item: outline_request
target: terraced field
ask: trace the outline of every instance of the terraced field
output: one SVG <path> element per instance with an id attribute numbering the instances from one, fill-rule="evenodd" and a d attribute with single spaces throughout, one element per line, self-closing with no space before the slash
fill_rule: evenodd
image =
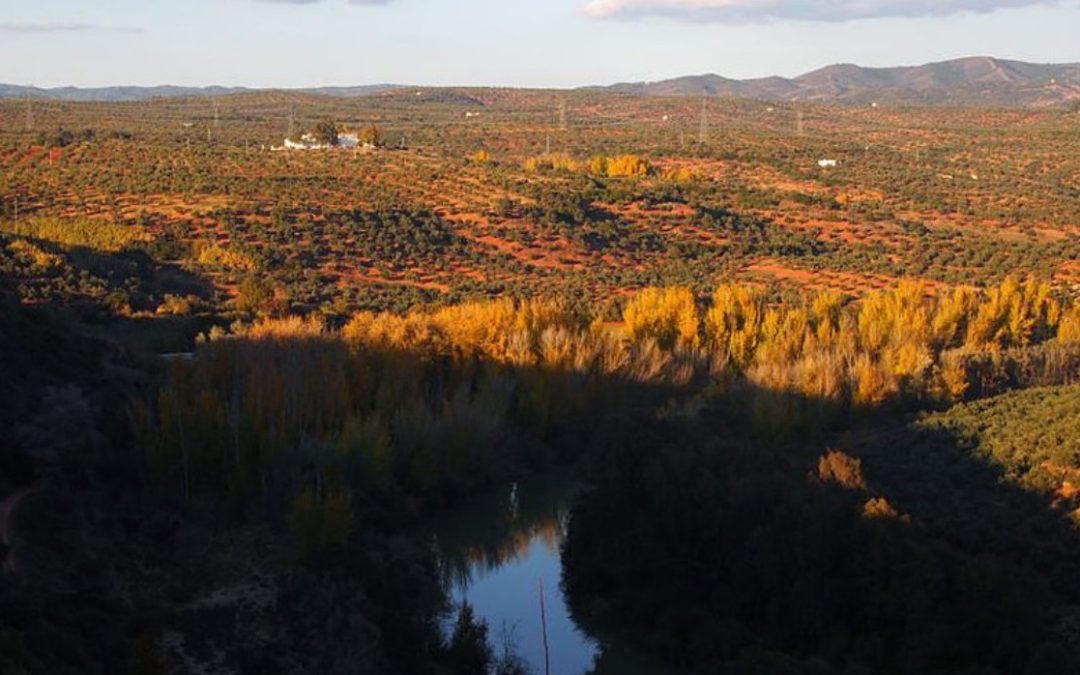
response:
<path id="1" fill-rule="evenodd" d="M 236 302 L 245 278 L 257 278 L 291 309 L 343 316 L 357 309 L 383 309 L 501 295 L 567 295 L 600 307 L 648 284 L 686 284 L 705 292 L 721 280 L 754 280 L 778 289 L 827 288 L 854 295 L 915 276 L 935 287 L 987 284 L 1019 271 L 1047 278 L 1064 292 L 1074 292 L 1080 273 L 1080 117 L 1068 112 L 802 107 L 722 99 L 708 100 L 703 117 L 699 101 L 580 92 L 418 89 L 347 100 L 282 93 L 124 104 L 39 102 L 34 130 L 21 129 L 23 108 L 12 101 L 0 105 L 0 196 L 6 217 L 84 219 L 145 227 L 157 243 L 156 262 L 208 280 L 202 301 L 223 306 Z M 274 151 L 291 126 L 296 130 L 329 119 L 344 127 L 379 126 L 384 146 L 373 150 Z M 648 162 L 645 175 L 613 176 L 592 170 L 593 158 L 627 154 Z M 837 167 L 819 167 L 821 158 L 837 159 Z"/>

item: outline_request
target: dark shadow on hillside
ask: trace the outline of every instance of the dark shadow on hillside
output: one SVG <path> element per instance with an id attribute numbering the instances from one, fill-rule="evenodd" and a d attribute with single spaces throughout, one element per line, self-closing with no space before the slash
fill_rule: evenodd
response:
<path id="1" fill-rule="evenodd" d="M 438 649 L 418 653 L 416 622 L 431 628 L 440 609 L 425 542 L 402 540 L 423 513 L 465 502 L 509 480 L 582 459 L 588 490 L 577 499 L 563 552 L 565 588 L 580 624 L 604 644 L 628 644 L 693 672 L 846 673 L 1055 673 L 1075 671 L 1078 649 L 1070 627 L 1080 598 L 1080 548 L 1071 522 L 1045 497 L 1001 480 L 1001 472 L 949 434 L 911 427 L 897 414 L 851 415 L 818 401 L 744 387 L 708 402 L 695 394 L 701 381 L 619 377 L 446 359 L 430 360 L 391 350 L 366 355 L 359 365 L 378 364 L 376 374 L 348 396 L 348 409 L 406 421 L 388 427 L 394 446 L 387 472 L 377 475 L 334 448 L 337 413 L 304 418 L 308 405 L 317 410 L 338 383 L 323 376 L 354 357 L 330 338 L 283 340 L 259 346 L 238 339 L 232 348 L 253 350 L 239 364 L 277 369 L 297 428 L 275 430 L 281 451 L 258 467 L 233 454 L 266 445 L 247 423 L 238 442 L 230 433 L 230 398 L 195 395 L 212 412 L 199 427 L 189 418 L 186 440 L 201 453 L 191 467 L 190 496 L 182 493 L 179 462 L 149 482 L 136 460 L 146 452 L 124 431 L 127 411 L 97 391 L 134 389 L 95 356 L 33 360 L 64 328 L 50 323 L 33 332 L 38 309 L 19 308 L 1 327 L 21 345 L 5 368 L 25 370 L 16 383 L 24 415 L 40 429 L 95 431 L 108 441 L 95 441 L 90 433 L 19 434 L 3 460 L 22 479 L 4 487 L 39 487 L 16 522 L 17 545 L 28 564 L 6 609 L 25 649 L 47 660 L 49 636 L 77 634 L 85 658 L 107 662 L 146 637 L 147 625 L 179 627 L 199 650 L 227 644 L 225 663 L 275 669 L 287 655 L 331 667 L 345 663 L 360 647 L 364 664 L 415 665 Z M 360 530 L 347 545 L 310 563 L 311 575 L 273 568 L 288 556 L 272 559 L 229 534 L 254 522 L 282 528 L 295 495 L 332 478 L 350 492 Z M 287 590 L 269 609 L 200 609 L 191 603 L 216 588 L 230 555 L 277 575 Z M 140 563 L 151 561 L 170 582 L 169 598 L 148 594 L 135 606 L 155 619 L 146 625 L 106 581 L 137 573 L 118 553 Z M 465 532 L 475 554 L 458 562 L 456 574 L 471 560 L 491 566 L 517 553 L 517 528 L 498 524 L 485 532 Z M 67 383 L 82 387 L 91 403 L 87 427 L 59 425 L 46 390 Z M 563 515 L 539 505 L 521 510 L 530 531 L 560 526 Z M 427 417 L 446 434 L 410 447 L 399 437 Z M 91 586 L 60 581 L 71 557 L 98 571 Z M 829 447 L 862 461 L 857 472 L 844 462 L 820 465 Z M 527 404 L 531 386 L 544 393 L 544 424 Z M 246 397 L 264 390 L 210 379 Z M 62 440 L 63 462 L 40 451 Z M 175 517 L 177 526 L 163 535 L 153 523 Z M 600 659 L 594 672 L 616 672 L 619 666 Z M 354 618 L 365 628 L 360 636 L 343 628 Z M 470 407 L 488 398 L 508 407 Z M 104 616 L 116 627 L 100 640 Z M 491 421 L 472 413 L 504 410 Z M 246 375 L 217 365 L 207 372 Z M 277 641 L 269 650 L 262 628 Z"/>
<path id="2" fill-rule="evenodd" d="M 1078 536 L 1068 513 L 1056 508 L 1050 496 L 1033 493 L 1003 479 L 1002 468 L 985 462 L 972 447 L 949 433 L 921 428 L 882 414 L 836 417 L 818 429 L 802 424 L 797 435 L 781 441 L 763 422 L 756 400 L 777 401 L 777 393 L 748 391 L 713 404 L 697 418 L 662 421 L 625 418 L 607 427 L 590 456 L 589 480 L 594 487 L 576 503 L 564 552 L 564 582 L 573 610 L 600 642 L 629 642 L 691 672 L 750 673 L 1035 673 L 1076 672 L 1080 650 L 1074 630 L 1080 588 Z M 823 403 L 784 395 L 786 410 L 822 411 Z M 830 447 L 843 451 L 845 459 L 822 460 Z M 601 657 L 595 672 L 610 672 Z"/>
<path id="3" fill-rule="evenodd" d="M 2 281 L 8 286 L 22 285 L 31 290 L 30 300 L 43 310 L 58 312 L 61 321 L 72 320 L 98 327 L 101 336 L 135 349 L 161 353 L 189 350 L 195 336 L 213 323 L 211 318 L 199 315 L 199 305 L 210 301 L 215 291 L 213 284 L 207 279 L 170 263 L 157 260 L 138 243 L 115 252 L 102 251 L 84 246 L 64 246 L 32 237 L 21 237 L 45 254 L 64 261 L 58 266 L 41 271 L 30 278 L 10 277 Z M 169 295 L 182 307 L 171 313 L 147 315 L 160 307 Z"/>

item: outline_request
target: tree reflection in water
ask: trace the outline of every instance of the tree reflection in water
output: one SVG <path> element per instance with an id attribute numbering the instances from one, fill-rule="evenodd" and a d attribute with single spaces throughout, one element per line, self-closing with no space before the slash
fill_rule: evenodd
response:
<path id="1" fill-rule="evenodd" d="M 553 673 L 580 674 L 661 675 L 668 672 L 615 644 L 603 643 L 587 633 L 568 609 L 561 587 L 562 568 L 561 549 L 569 521 L 572 502 L 580 487 L 572 470 L 567 469 L 535 477 L 477 498 L 464 507 L 430 522 L 442 582 L 457 604 L 466 599 L 489 626 L 489 634 L 496 654 L 500 654 L 508 638 L 533 673 L 544 673 L 537 580 L 544 579 L 548 633 Z"/>

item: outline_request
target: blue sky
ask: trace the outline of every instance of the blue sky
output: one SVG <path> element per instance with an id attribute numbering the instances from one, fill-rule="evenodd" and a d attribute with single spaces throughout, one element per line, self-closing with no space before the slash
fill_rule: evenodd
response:
<path id="1" fill-rule="evenodd" d="M 987 55 L 1041 62 L 1080 62 L 1080 0 L 471 0 L 0 0 L 0 82 L 89 86 L 124 84 L 236 85 L 290 87 L 392 83 L 444 85 L 575 86 L 713 72 L 732 77 L 793 76 L 831 63 L 853 62 L 865 65 L 908 65 L 969 55 Z"/>

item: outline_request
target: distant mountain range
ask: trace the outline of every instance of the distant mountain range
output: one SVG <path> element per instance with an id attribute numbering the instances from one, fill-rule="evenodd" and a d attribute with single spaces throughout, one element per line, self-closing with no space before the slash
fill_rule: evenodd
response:
<path id="1" fill-rule="evenodd" d="M 884 104 L 899 105 L 945 105 L 1001 107 L 1056 107 L 1080 101 L 1080 64 L 1036 64 L 985 57 L 971 57 L 911 67 L 871 68 L 848 64 L 833 65 L 793 78 L 773 77 L 739 80 L 712 74 L 682 77 L 654 82 L 623 83 L 583 88 L 588 91 L 604 91 L 653 96 L 728 96 L 780 102 L 799 101 L 854 105 Z M 32 97 L 74 101 L 138 101 L 161 97 L 219 96 L 263 90 L 241 87 L 185 87 L 169 86 L 147 87 L 123 86 L 95 88 L 66 87 L 49 89 L 0 84 L 0 98 L 24 97 L 29 93 Z M 298 92 L 343 97 L 367 96 L 398 89 L 399 85 L 380 84 L 350 87 L 321 87 L 292 90 Z"/>
<path id="2" fill-rule="evenodd" d="M 684 77 L 655 82 L 623 83 L 596 89 L 654 96 L 683 96 L 718 95 L 774 101 L 800 101 L 860 105 L 878 102 L 905 105 L 939 105 L 1017 107 L 1053 107 L 1080 100 L 1080 64 L 1036 64 L 985 57 L 971 57 L 911 67 L 871 68 L 848 64 L 829 66 L 792 79 L 777 77 L 737 80 L 713 74 Z"/>
<path id="3" fill-rule="evenodd" d="M 90 101 L 121 102 L 142 101 L 155 98 L 172 97 L 221 96 L 257 92 L 266 90 L 253 88 L 212 86 L 202 87 L 186 87 L 165 85 L 149 87 L 131 86 L 119 86 L 92 88 L 66 87 L 54 88 L 41 88 L 7 84 L 0 84 L 0 98 L 25 98 L 29 92 L 30 97 L 72 101 Z M 396 88 L 396 85 L 382 84 L 345 87 L 319 87 L 293 90 L 298 92 L 341 97 L 355 97 L 377 94 Z"/>

